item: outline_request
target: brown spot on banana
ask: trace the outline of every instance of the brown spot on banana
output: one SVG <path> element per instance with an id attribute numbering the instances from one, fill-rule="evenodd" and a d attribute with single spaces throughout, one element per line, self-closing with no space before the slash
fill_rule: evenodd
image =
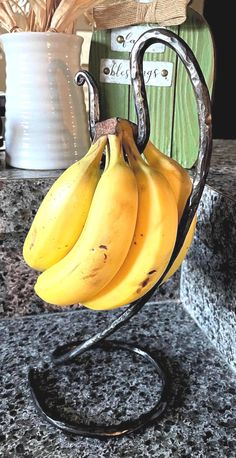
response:
<path id="1" fill-rule="evenodd" d="M 142 281 L 138 289 L 137 288 L 137 293 L 139 294 L 145 286 L 149 283 L 150 279 L 148 276 L 146 279 Z"/>
<path id="2" fill-rule="evenodd" d="M 82 277 L 82 280 L 86 280 L 86 279 L 95 277 L 96 275 L 96 273 L 92 274 L 92 273 L 86 276 Z"/>

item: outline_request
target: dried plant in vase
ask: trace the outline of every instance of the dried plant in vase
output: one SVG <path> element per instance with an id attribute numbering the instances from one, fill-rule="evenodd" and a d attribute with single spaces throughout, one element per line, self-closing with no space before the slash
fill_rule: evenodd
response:
<path id="1" fill-rule="evenodd" d="M 101 2 L 101 0 L 39 0 L 27 0 L 26 2 L 22 2 L 22 0 L 0 0 L 0 26 L 8 32 L 23 32 L 21 31 L 42 32 L 51 31 L 65 33 L 73 33 L 75 20 L 76 20 L 85 13 L 87 9 L 93 7 Z"/>
<path id="2" fill-rule="evenodd" d="M 0 0 L 0 26 L 8 32 L 0 35 L 0 44 L 5 54 L 6 62 L 6 114 L 5 131 L 6 161 L 8 165 L 19 168 L 28 169 L 64 169 L 83 156 L 89 147 L 89 137 L 88 124 L 83 89 L 78 87 L 73 80 L 80 67 L 80 58 L 83 39 L 75 33 L 74 27 L 75 21 L 92 4 L 99 3 L 88 0 L 27 0 Z"/>

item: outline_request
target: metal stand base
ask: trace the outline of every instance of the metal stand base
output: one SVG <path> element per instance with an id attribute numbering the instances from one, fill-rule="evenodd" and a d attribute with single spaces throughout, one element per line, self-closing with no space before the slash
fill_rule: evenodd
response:
<path id="1" fill-rule="evenodd" d="M 132 432 L 136 431 L 162 415 L 167 405 L 167 384 L 166 375 L 163 369 L 157 360 L 147 352 L 135 346 L 129 345 L 125 343 L 116 341 L 104 341 L 98 344 L 97 344 L 95 348 L 100 348 L 106 351 L 111 351 L 120 349 L 138 354 L 152 365 L 157 373 L 162 384 L 159 398 L 155 403 L 154 407 L 149 411 L 141 415 L 136 419 L 109 426 L 96 424 L 87 425 L 82 423 L 78 424 L 58 418 L 56 414 L 52 414 L 45 401 L 45 399 L 39 389 L 39 370 L 31 368 L 29 372 L 29 382 L 34 403 L 42 416 L 55 427 L 65 432 L 70 434 L 102 438 L 121 436 Z M 59 356 L 71 350 L 71 344 L 70 344 L 57 348 L 54 354 Z"/>

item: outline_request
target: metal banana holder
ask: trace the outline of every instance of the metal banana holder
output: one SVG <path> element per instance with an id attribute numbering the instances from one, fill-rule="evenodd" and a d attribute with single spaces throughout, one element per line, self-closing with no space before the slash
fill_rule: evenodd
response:
<path id="1" fill-rule="evenodd" d="M 68 344 L 58 347 L 52 355 L 52 360 L 55 365 L 68 364 L 80 355 L 88 350 L 98 348 L 109 351 L 120 349 L 138 354 L 150 363 L 154 367 L 157 374 L 162 383 L 161 393 L 153 408 L 136 419 L 114 425 L 94 425 L 78 424 L 59 418 L 50 411 L 43 394 L 39 391 L 39 368 L 29 368 L 29 383 L 33 399 L 39 411 L 45 419 L 59 429 L 68 433 L 101 438 L 121 436 L 138 430 L 145 425 L 161 416 L 166 408 L 168 401 L 167 377 L 163 368 L 155 358 L 141 348 L 117 341 L 104 340 L 134 316 L 145 304 L 160 284 L 180 251 L 199 203 L 205 184 L 209 168 L 212 145 L 211 105 L 208 90 L 201 70 L 197 61 L 188 45 L 173 32 L 162 28 L 156 28 L 144 33 L 136 42 L 133 47 L 130 58 L 131 79 L 134 95 L 137 116 L 136 143 L 141 154 L 147 144 L 150 132 L 150 121 L 143 72 L 143 57 L 147 48 L 154 43 L 161 42 L 173 49 L 182 61 L 189 75 L 195 94 L 197 105 L 199 128 L 199 150 L 197 163 L 194 172 L 192 192 L 187 203 L 181 220 L 179 224 L 176 243 L 169 264 L 159 281 L 141 298 L 129 305 L 122 314 L 103 330 L 85 341 Z M 90 133 L 93 140 L 102 134 L 114 131 L 118 118 L 100 122 L 99 103 L 98 91 L 94 80 L 88 72 L 81 71 L 75 76 L 76 83 L 80 86 L 87 82 L 89 89 Z"/>

